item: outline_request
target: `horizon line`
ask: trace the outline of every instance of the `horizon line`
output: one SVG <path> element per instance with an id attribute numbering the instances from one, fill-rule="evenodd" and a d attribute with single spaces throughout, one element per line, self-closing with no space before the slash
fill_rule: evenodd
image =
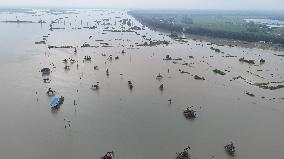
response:
<path id="1" fill-rule="evenodd" d="M 284 14 L 284 10 L 280 9 L 265 9 L 255 8 L 249 9 L 245 8 L 245 9 L 240 8 L 236 9 L 220 8 L 184 8 L 176 7 L 178 8 L 168 7 L 162 7 L 158 8 L 152 7 L 113 7 L 95 6 L 66 6 L 60 5 L 56 6 L 48 5 L 0 5 L 0 9 L 16 9 L 14 8 L 21 9 L 54 9 L 52 8 L 59 9 L 113 9 L 132 10 L 188 10 L 207 11 L 249 11 L 251 12 L 256 11 L 260 11 L 279 12 L 283 12 Z"/>

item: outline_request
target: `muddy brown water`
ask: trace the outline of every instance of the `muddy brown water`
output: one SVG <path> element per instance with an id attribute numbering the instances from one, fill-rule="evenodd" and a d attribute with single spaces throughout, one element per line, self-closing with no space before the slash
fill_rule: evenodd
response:
<path id="1" fill-rule="evenodd" d="M 258 159 L 263 158 L 282 158 L 284 146 L 284 106 L 284 89 L 266 90 L 248 84 L 241 79 L 230 81 L 234 77 L 241 76 L 252 82 L 284 81 L 284 69 L 283 57 L 273 55 L 284 53 L 256 48 L 249 48 L 221 46 L 212 45 L 225 53 L 215 53 L 206 42 L 201 42 L 187 39 L 188 43 L 181 43 L 173 40 L 157 31 L 152 31 L 147 28 L 137 31 L 140 35 L 130 32 L 113 32 L 103 31 L 108 26 L 98 25 L 95 20 L 110 19 L 110 28 L 121 29 L 121 26 L 129 28 L 118 20 L 125 18 L 132 19 L 131 25 L 142 26 L 124 11 L 112 10 L 76 10 L 77 14 L 51 14 L 36 10 L 38 16 L 21 13 L 0 13 L 0 20 L 23 19 L 37 21 L 41 19 L 47 21 L 47 24 L 30 24 L 0 23 L 1 36 L 0 41 L 0 89 L 1 110 L 0 115 L 0 158 L 11 159 L 37 159 L 64 158 L 68 159 L 87 158 L 98 158 L 108 151 L 114 150 L 116 159 L 139 159 L 152 158 L 171 159 L 176 157 L 175 153 L 183 150 L 187 145 L 191 146 L 190 154 L 194 158 L 212 158 L 225 159 L 230 158 L 224 151 L 224 146 L 232 140 L 236 145 L 237 149 L 236 158 Z M 46 92 L 49 87 L 57 91 L 56 96 L 65 96 L 65 102 L 58 111 L 51 111 L 50 106 L 51 97 L 46 96 Z M 143 35 L 154 40 L 166 40 L 170 42 L 169 46 L 161 45 L 151 47 L 139 46 L 129 47 L 136 44 L 145 42 Z M 198 117 L 194 120 L 186 120 L 182 113 L 185 108 L 193 105 Z M 259 61 L 262 57 L 266 61 L 263 65 L 255 66 L 237 61 L 242 57 Z M 47 45 L 66 45 L 79 46 L 77 55 L 73 54 L 74 49 L 47 49 Z M 51 68 L 50 83 L 45 84 L 39 70 L 44 67 Z M 63 61 L 66 57 L 78 60 L 79 68 L 69 62 L 70 70 L 65 72 Z M 65 27 L 65 30 L 59 30 L 49 31 L 49 22 L 58 18 L 63 18 L 59 23 L 55 23 L 53 27 Z M 43 35 L 50 34 L 45 45 L 35 45 L 34 41 L 40 41 Z M 162 60 L 168 54 L 174 58 L 184 58 L 175 64 L 171 61 Z M 224 77 L 211 72 L 216 68 L 222 70 L 229 70 Z M 70 29 L 74 27 L 86 26 L 88 21 L 88 26 L 97 25 L 97 29 Z M 98 48 L 79 48 L 85 42 L 98 46 Z M 102 39 L 114 47 L 102 47 L 98 39 Z M 99 81 L 100 89 L 95 91 L 89 87 Z M 119 56 L 118 60 L 107 61 L 108 55 Z M 65 124 L 64 117 L 71 121 L 71 127 L 64 128 Z M 83 62 L 84 56 L 92 56 L 92 62 Z M 128 79 L 132 81 L 134 88 L 130 91 L 127 84 Z M 155 78 L 159 72 L 165 77 L 160 81 Z M 204 81 L 194 79 L 194 75 L 205 77 Z M 190 75 L 180 73 L 179 69 L 190 72 Z M 164 84 L 164 92 L 159 90 L 160 84 Z M 246 91 L 253 93 L 255 97 L 247 96 Z M 189 67 L 181 64 L 186 62 L 191 63 Z M 167 102 L 170 97 L 173 101 L 171 105 Z M 229 54 L 237 57 L 224 58 Z M 93 70 L 95 65 L 99 66 L 99 70 Z M 106 76 L 106 69 L 109 69 L 110 75 Z M 125 50 L 125 55 L 121 54 L 121 50 Z M 75 99 L 77 105 L 72 104 Z M 83 25 L 79 24 L 82 18 Z M 187 57 L 193 56 L 194 60 Z M 56 68 L 52 68 L 52 62 Z"/>

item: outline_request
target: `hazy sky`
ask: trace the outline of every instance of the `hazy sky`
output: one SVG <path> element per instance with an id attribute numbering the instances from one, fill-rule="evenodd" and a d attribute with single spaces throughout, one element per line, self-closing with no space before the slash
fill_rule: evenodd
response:
<path id="1" fill-rule="evenodd" d="M 194 9 L 245 9 L 268 10 L 284 10 L 284 0 L 0 0 L 0 6 L 15 6 L 13 5 L 22 6 L 58 6 L 63 7 L 61 6 L 70 7 L 89 7 L 110 8 L 166 8 L 170 9 L 171 8 Z"/>

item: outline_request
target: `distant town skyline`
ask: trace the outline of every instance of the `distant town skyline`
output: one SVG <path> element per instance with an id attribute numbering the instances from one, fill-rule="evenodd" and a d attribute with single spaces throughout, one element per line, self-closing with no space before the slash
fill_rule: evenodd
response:
<path id="1" fill-rule="evenodd" d="M 34 7 L 32 6 L 45 7 L 75 7 L 109 8 L 122 8 L 129 9 L 127 8 L 148 9 L 211 9 L 234 10 L 238 10 L 242 9 L 251 10 L 284 10 L 284 0 L 269 0 L 271 1 L 265 0 L 102 0 L 44 0 L 0 0 L 0 7 L 11 6 L 29 6 Z"/>

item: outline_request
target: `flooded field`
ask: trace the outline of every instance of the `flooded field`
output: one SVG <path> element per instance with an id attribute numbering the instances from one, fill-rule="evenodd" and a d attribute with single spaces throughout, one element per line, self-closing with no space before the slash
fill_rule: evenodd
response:
<path id="1" fill-rule="evenodd" d="M 187 146 L 192 147 L 189 151 L 192 158 L 214 158 L 223 159 L 232 158 L 224 151 L 224 146 L 232 141 L 236 147 L 236 154 L 234 158 L 250 159 L 271 158 L 282 158 L 284 146 L 284 87 L 284 52 L 214 44 L 210 42 L 174 37 L 158 31 L 152 31 L 138 22 L 125 11 L 115 10 L 32 10 L 28 12 L 17 11 L 0 13 L 0 49 L 0 82 L 1 88 L 0 99 L 1 103 L 0 120 L 0 159 L 39 159 L 61 158 L 75 159 L 82 158 L 89 159 L 98 158 L 108 151 L 114 151 L 116 159 L 172 159 Z M 64 103 L 56 109 L 50 107 L 52 98 L 64 96 Z M 189 107 L 195 111 L 196 119 L 186 119 L 183 112 Z M 49 68 L 51 72 L 43 75 L 42 68 Z M 49 88 L 55 91 L 54 96 L 46 94 Z"/>

